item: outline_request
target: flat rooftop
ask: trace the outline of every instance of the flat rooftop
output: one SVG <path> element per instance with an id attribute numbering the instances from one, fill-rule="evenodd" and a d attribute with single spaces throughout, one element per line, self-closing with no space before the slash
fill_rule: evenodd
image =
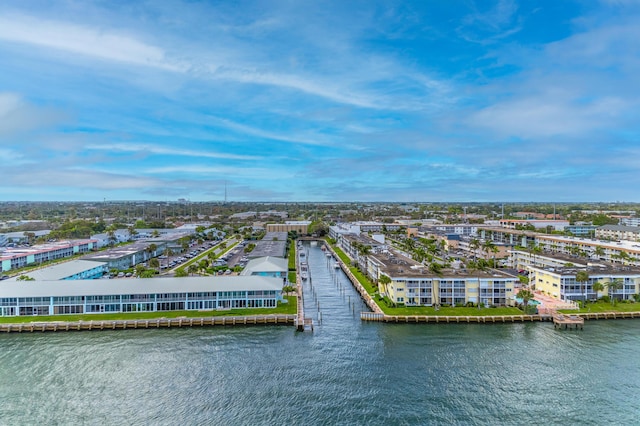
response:
<path id="1" fill-rule="evenodd" d="M 452 268 L 442 269 L 440 275 L 430 271 L 428 267 L 400 254 L 387 252 L 386 253 L 374 254 L 370 255 L 383 265 L 382 270 L 394 277 L 438 278 L 436 279 L 449 278 L 505 278 L 516 279 L 511 275 L 507 274 L 498 270 L 490 269 L 485 271 L 460 269 Z"/>
<path id="2" fill-rule="evenodd" d="M 106 261 L 120 258 L 142 252 L 148 249 L 149 245 L 153 243 L 145 241 L 139 241 L 128 245 L 111 248 L 107 250 L 87 255 L 82 259 L 89 260 L 93 259 L 97 260 Z"/>
<path id="3" fill-rule="evenodd" d="M 59 280 L 96 268 L 105 266 L 105 263 L 85 260 L 74 260 L 62 263 L 41 269 L 30 271 L 24 274 L 39 281 L 52 281 Z M 17 276 L 6 281 L 17 281 Z"/>
<path id="4" fill-rule="evenodd" d="M 246 256 L 250 258 L 267 257 L 278 257 L 282 258 L 285 256 L 286 248 L 286 238 L 284 241 L 278 240 L 264 240 L 257 241 L 255 248 Z"/>
<path id="5" fill-rule="evenodd" d="M 284 241 L 286 242 L 288 237 L 288 233 L 286 232 L 267 232 L 264 236 L 260 241 L 273 241 L 275 240 L 280 241 Z"/>
<path id="6" fill-rule="evenodd" d="M 92 243 L 97 243 L 97 240 L 91 239 L 87 239 L 85 240 L 73 240 L 54 242 L 36 245 L 28 247 L 15 247 L 3 248 L 0 252 L 0 260 L 6 260 L 18 257 L 38 254 L 39 253 L 44 253 L 57 250 L 70 248 L 76 246 Z"/>
<path id="7" fill-rule="evenodd" d="M 89 280 L 45 281 L 28 281 L 12 282 L 8 280 L 0 286 L 0 297 L 47 297 L 56 296 L 60 297 L 75 296 L 97 296 L 129 294 L 147 294 L 189 292 L 245 291 L 260 290 L 282 290 L 282 279 L 258 276 L 213 276 L 211 277 L 190 277 L 178 278 L 174 277 L 141 279 L 135 278 Z"/>

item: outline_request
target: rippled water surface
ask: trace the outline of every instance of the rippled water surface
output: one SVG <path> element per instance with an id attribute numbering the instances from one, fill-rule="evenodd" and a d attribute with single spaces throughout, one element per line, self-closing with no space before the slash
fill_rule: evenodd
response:
<path id="1" fill-rule="evenodd" d="M 306 284 L 305 309 L 317 322 L 313 333 L 296 333 L 292 327 L 238 327 L 0 335 L 0 424 L 221 424 L 331 424 L 353 425 L 358 424 L 637 424 L 640 414 L 640 320 L 587 322 L 583 331 L 557 331 L 548 323 L 533 324 L 471 325 L 454 324 L 404 325 L 361 323 L 358 313 L 364 308 L 344 276 L 335 270 L 318 247 L 308 247 L 312 281 Z"/>

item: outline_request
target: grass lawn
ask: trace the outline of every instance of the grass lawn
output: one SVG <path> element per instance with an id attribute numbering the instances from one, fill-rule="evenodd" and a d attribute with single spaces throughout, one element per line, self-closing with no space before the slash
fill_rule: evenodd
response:
<path id="1" fill-rule="evenodd" d="M 558 310 L 558 312 L 571 314 L 572 313 L 589 313 L 612 312 L 631 312 L 640 311 L 640 303 L 636 302 L 632 303 L 617 302 L 614 307 L 611 303 L 601 302 L 597 302 L 595 303 L 588 303 L 586 307 L 579 310 Z"/>
<path id="2" fill-rule="evenodd" d="M 442 307 L 437 311 L 432 307 L 404 307 L 392 308 L 388 307 L 382 302 L 378 303 L 378 304 L 386 315 L 419 315 L 442 316 L 483 316 L 506 315 L 523 315 L 523 312 L 519 308 L 509 307 L 483 308 L 479 309 L 476 307 Z"/>
<path id="3" fill-rule="evenodd" d="M 272 314 L 293 315 L 297 314 L 297 304 L 296 296 L 283 296 L 289 303 L 279 303 L 276 308 L 257 308 L 237 309 L 218 311 L 192 311 L 194 310 L 180 311 L 144 312 L 122 313 L 96 314 L 74 315 L 38 316 L 8 317 L 0 317 L 0 323 L 18 323 L 63 321 L 70 322 L 76 321 L 127 320 L 167 318 L 188 317 L 234 316 L 268 315 Z"/>
<path id="4" fill-rule="evenodd" d="M 292 241 L 290 245 L 289 251 L 288 264 L 288 269 L 291 271 L 295 271 L 296 267 L 296 246 L 295 241 Z"/>
<path id="5" fill-rule="evenodd" d="M 356 278 L 363 286 L 367 292 L 371 295 L 378 291 L 377 286 L 373 283 L 361 272 L 355 267 L 350 266 L 351 264 L 351 259 L 339 248 L 335 246 L 331 246 L 342 261 L 346 265 Z"/>

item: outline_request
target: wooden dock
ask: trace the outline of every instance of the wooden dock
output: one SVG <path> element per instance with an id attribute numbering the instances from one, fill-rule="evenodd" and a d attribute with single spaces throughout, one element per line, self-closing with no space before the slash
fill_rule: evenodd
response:
<path id="1" fill-rule="evenodd" d="M 554 328 L 565 329 L 571 329 L 573 328 L 577 330 L 578 328 L 582 330 L 584 326 L 584 318 L 580 316 L 567 314 L 553 313 L 553 320 Z"/>
<path id="2" fill-rule="evenodd" d="M 302 282 L 300 275 L 301 268 L 300 267 L 300 259 L 299 254 L 300 253 L 296 252 L 296 281 L 297 303 L 297 314 L 295 318 L 295 322 L 296 330 L 304 332 L 305 330 L 309 330 L 313 331 L 313 320 L 310 318 L 305 318 L 304 311 L 303 289 Z M 298 246 L 296 241 L 296 250 L 298 250 Z M 308 279 L 311 279 L 310 275 Z M 309 275 L 311 273 L 308 271 Z"/>
<path id="3" fill-rule="evenodd" d="M 163 318 L 144 320 L 116 320 L 94 321 L 82 321 L 66 322 L 62 321 L 50 322 L 10 323 L 0 324 L 0 332 L 12 333 L 33 332 L 85 331 L 139 329 L 193 327 L 255 325 L 295 325 L 296 315 L 282 315 L 274 314 L 272 315 L 237 316 L 224 316 L 189 318 Z"/>

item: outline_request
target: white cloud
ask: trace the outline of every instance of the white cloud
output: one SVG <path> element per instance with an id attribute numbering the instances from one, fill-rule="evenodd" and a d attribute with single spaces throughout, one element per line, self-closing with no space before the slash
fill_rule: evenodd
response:
<path id="1" fill-rule="evenodd" d="M 179 149 L 159 145 L 141 144 L 95 144 L 84 147 L 90 150 L 97 150 L 115 152 L 132 152 L 144 154 L 170 155 L 175 156 L 181 156 L 203 158 L 210 158 L 236 160 L 259 160 L 263 157 L 258 156 L 242 155 L 236 154 L 215 152 L 208 149 L 207 150 Z"/>
<path id="2" fill-rule="evenodd" d="M 176 173 L 183 174 L 222 175 L 235 178 L 250 179 L 287 179 L 292 178 L 296 175 L 288 171 L 275 168 L 261 168 L 217 166 L 189 165 L 183 166 L 171 166 L 151 168 L 144 170 L 144 173 L 153 174 L 172 174 Z"/>
<path id="3" fill-rule="evenodd" d="M 186 67 L 182 64 L 167 61 L 165 53 L 161 48 L 140 41 L 133 37 L 111 31 L 72 24 L 38 19 L 21 15 L 0 15 L 0 40 L 22 43 L 61 50 L 106 60 L 155 67 L 172 71 L 185 71 Z"/>
<path id="4" fill-rule="evenodd" d="M 512 136 L 526 138 L 553 136 L 571 136 L 588 134 L 595 130 L 606 129 L 614 117 L 618 115 L 625 108 L 626 102 L 618 98 L 601 99 L 588 103 L 581 103 L 567 99 L 560 95 L 548 94 L 547 96 L 529 97 L 494 104 L 471 115 L 468 121 L 473 126 L 486 128 L 505 136 Z"/>
<path id="5" fill-rule="evenodd" d="M 19 95 L 14 93 L 0 92 L 0 136 L 6 136 L 0 139 L 0 144 L 10 144 L 13 142 L 7 136 L 19 133 L 26 133 L 60 122 L 65 118 L 65 114 L 55 110 L 51 109 L 37 107 L 27 102 Z"/>

